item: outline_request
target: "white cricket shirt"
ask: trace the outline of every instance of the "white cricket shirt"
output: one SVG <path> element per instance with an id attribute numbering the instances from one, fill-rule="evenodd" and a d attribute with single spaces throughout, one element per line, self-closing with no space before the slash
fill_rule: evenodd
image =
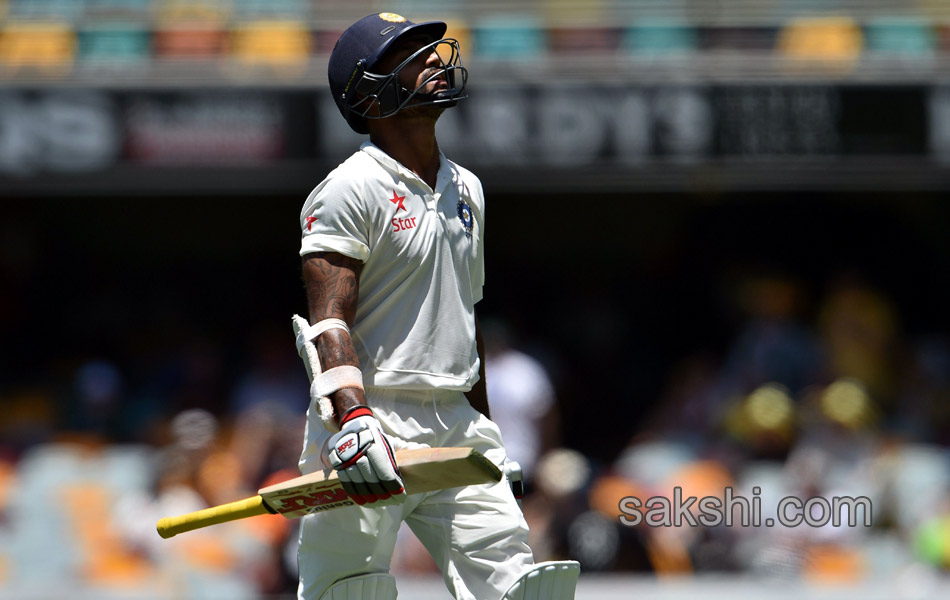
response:
<path id="1" fill-rule="evenodd" d="M 357 310 L 352 334 L 366 385 L 410 389 L 442 388 L 466 391 L 478 380 L 479 360 L 475 343 L 474 304 L 481 299 L 484 280 L 483 237 L 484 199 L 480 181 L 474 174 L 441 156 L 435 190 L 373 144 L 366 142 L 311 192 L 301 212 L 302 241 L 300 255 L 321 251 L 336 252 L 363 261 Z"/>

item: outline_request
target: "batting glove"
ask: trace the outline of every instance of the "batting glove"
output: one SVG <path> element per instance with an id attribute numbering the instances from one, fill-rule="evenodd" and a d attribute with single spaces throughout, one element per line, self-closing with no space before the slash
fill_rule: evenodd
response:
<path id="1" fill-rule="evenodd" d="M 404 502 L 406 496 L 403 481 L 395 461 L 392 445 L 369 408 L 361 406 L 347 412 L 340 421 L 341 430 L 330 438 L 328 456 L 331 466 L 335 469 L 346 492 L 359 505 L 390 500 L 384 504 Z"/>

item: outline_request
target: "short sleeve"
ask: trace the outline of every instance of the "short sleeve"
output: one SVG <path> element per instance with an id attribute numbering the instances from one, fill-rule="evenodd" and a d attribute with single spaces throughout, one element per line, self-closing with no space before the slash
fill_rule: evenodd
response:
<path id="1" fill-rule="evenodd" d="M 370 253 L 367 232 L 366 215 L 361 197 L 361 183 L 347 177 L 337 169 L 315 188 L 307 198 L 300 215 L 300 224 L 302 232 L 300 256 L 315 252 L 336 252 L 365 262 Z"/>

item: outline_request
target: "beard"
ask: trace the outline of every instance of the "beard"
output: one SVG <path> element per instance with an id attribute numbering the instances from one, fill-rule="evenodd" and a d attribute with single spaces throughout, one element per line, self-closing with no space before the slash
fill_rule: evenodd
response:
<path id="1" fill-rule="evenodd" d="M 423 119 L 435 121 L 439 118 L 446 108 L 450 106 L 449 104 L 431 105 L 433 104 L 415 105 L 410 105 L 401 110 L 399 114 L 406 116 L 404 117 Z M 452 107 L 456 103 L 451 103 Z"/>

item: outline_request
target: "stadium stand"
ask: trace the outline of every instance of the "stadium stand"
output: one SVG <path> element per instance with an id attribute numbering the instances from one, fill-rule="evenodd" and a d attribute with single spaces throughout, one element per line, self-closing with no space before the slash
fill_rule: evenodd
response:
<path id="1" fill-rule="evenodd" d="M 849 62 L 884 56 L 937 57 L 946 56 L 950 10 L 945 3 L 924 1 L 897 7 L 883 1 L 865 2 L 854 0 L 796 2 L 733 0 L 714 3 L 680 0 L 676 2 L 603 0 L 581 3 L 560 0 L 505 2 L 490 0 L 476 3 L 402 0 L 389 6 L 418 20 L 436 17 L 452 20 L 453 30 L 463 37 L 466 60 L 518 60 L 581 55 L 590 59 L 629 56 L 653 59 L 667 55 L 691 54 L 715 70 L 718 64 L 754 62 L 767 55 L 798 60 L 826 59 Z M 51 76 L 68 71 L 72 63 L 71 38 L 78 37 L 78 56 L 81 61 L 106 61 L 111 53 L 120 62 L 191 57 L 220 58 L 222 66 L 233 59 L 241 64 L 323 61 L 347 21 L 381 8 L 370 0 L 195 0 L 7 0 L 0 4 L 0 20 L 7 35 L 4 61 L 7 65 L 33 63 L 58 67 L 47 71 Z"/>
<path id="2" fill-rule="evenodd" d="M 623 48 L 634 55 L 644 57 L 658 57 L 674 55 L 680 55 L 694 51 L 697 47 L 697 37 L 696 30 L 688 21 L 671 17 L 664 18 L 644 18 L 638 19 L 626 29 L 623 39 Z"/>
<path id="3" fill-rule="evenodd" d="M 906 57 L 922 58 L 931 57 L 937 48 L 937 29 L 926 19 L 916 16 L 882 16 L 869 19 L 865 26 L 866 49 L 873 54 L 894 55 Z"/>
<path id="4" fill-rule="evenodd" d="M 223 56 L 227 50 L 227 28 L 230 18 L 230 12 L 227 6 L 220 2 L 178 3 L 163 4 L 157 12 L 153 21 L 153 45 L 155 56 L 161 59 L 191 59 L 214 58 Z"/>
<path id="5" fill-rule="evenodd" d="M 481 59 L 496 60 L 521 61 L 542 57 L 547 51 L 546 31 L 541 20 L 529 14 L 520 15 L 490 16 L 479 19 L 473 25 L 472 52 Z"/>
<path id="6" fill-rule="evenodd" d="M 80 63 L 142 64 L 152 57 L 151 32 L 140 24 L 119 22 L 110 20 L 82 27 L 78 31 L 78 59 Z"/>
<path id="7" fill-rule="evenodd" d="M 305 20 L 319 7 L 319 3 L 305 0 L 235 0 L 232 5 L 236 17 L 241 20 L 250 19 L 300 19 Z"/>
<path id="8" fill-rule="evenodd" d="M 144 23 L 153 7 L 153 2 L 149 0 L 83 0 L 84 6 L 83 19 L 95 22 L 116 20 L 125 21 L 135 21 Z"/>
<path id="9" fill-rule="evenodd" d="M 24 71 L 37 72 L 47 75 L 54 76 L 68 73 L 74 63 L 76 52 L 76 33 L 69 24 L 56 22 L 24 21 L 3 24 L 0 30 L 0 72 L 17 74 Z"/>
<path id="10" fill-rule="evenodd" d="M 18 20 L 57 20 L 71 22 L 80 17 L 85 9 L 85 3 L 67 0 L 10 0 L 7 17 Z"/>
<path id="11" fill-rule="evenodd" d="M 241 21 L 231 33 L 231 53 L 237 62 L 248 67 L 260 66 L 291 67 L 304 65 L 310 56 L 313 44 L 311 31 L 304 22 L 295 20 Z"/>
<path id="12" fill-rule="evenodd" d="M 750 77 L 764 69 L 783 77 L 782 59 L 806 69 L 836 63 L 839 69 L 815 71 L 823 76 L 846 76 L 858 67 L 884 77 L 895 72 L 886 60 L 913 57 L 924 60 L 914 69 L 938 69 L 950 52 L 950 8 L 945 3 L 925 1 L 899 6 L 879 0 L 864 2 L 853 0 L 793 2 L 780 0 L 729 0 L 721 2 L 637 0 L 602 0 L 580 3 L 563 0 L 484 0 L 478 3 L 401 0 L 385 6 L 419 20 L 437 17 L 451 21 L 452 30 L 463 44 L 466 63 L 554 59 L 581 62 L 593 76 L 604 59 L 635 59 L 648 68 L 660 57 L 689 56 L 705 73 L 742 73 Z M 356 17 L 384 8 L 372 0 L 106 0 L 7 0 L 0 4 L 0 25 L 6 33 L 2 60 L 9 74 L 28 64 L 45 67 L 38 72 L 50 77 L 69 75 L 74 64 L 136 63 L 200 58 L 213 61 L 222 82 L 242 66 L 283 65 L 280 77 L 308 77 L 326 57 L 342 29 Z M 161 69 L 161 77 L 176 77 L 174 66 Z M 253 76 L 267 77 L 267 69 Z"/>

